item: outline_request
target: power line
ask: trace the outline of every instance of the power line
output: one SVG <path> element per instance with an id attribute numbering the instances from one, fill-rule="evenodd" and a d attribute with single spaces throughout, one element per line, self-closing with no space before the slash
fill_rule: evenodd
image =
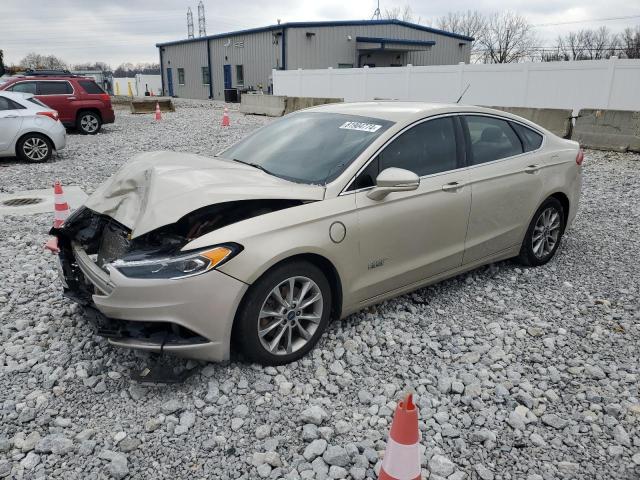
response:
<path id="1" fill-rule="evenodd" d="M 640 18 L 640 15 L 629 15 L 631 16 L 612 17 L 592 19 L 579 20 L 562 22 L 553 23 L 535 24 L 531 26 L 535 27 L 539 27 L 556 26 L 572 24 L 586 23 L 593 22 L 606 22 L 611 21 L 631 19 L 636 18 Z"/>

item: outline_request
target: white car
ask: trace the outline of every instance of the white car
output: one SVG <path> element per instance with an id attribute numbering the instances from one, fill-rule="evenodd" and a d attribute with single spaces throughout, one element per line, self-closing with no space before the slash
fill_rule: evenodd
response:
<path id="1" fill-rule="evenodd" d="M 13 92 L 0 91 L 0 157 L 10 157 L 17 156 L 29 162 L 44 162 L 50 159 L 54 150 L 58 151 L 64 148 L 66 144 L 66 130 L 58 118 L 58 113 L 29 94 Z"/>

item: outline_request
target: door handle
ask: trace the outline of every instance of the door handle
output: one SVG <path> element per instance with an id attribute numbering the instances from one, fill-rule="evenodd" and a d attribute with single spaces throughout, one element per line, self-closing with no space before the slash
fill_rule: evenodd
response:
<path id="1" fill-rule="evenodd" d="M 4 118 L 18 118 L 18 116 L 16 115 L 12 115 L 3 117 Z"/>
<path id="2" fill-rule="evenodd" d="M 464 185 L 463 183 L 455 182 L 451 182 L 442 186 L 442 190 L 446 192 L 456 192 L 461 189 L 462 189 Z"/>
<path id="3" fill-rule="evenodd" d="M 528 165 L 524 170 L 525 173 L 530 174 L 534 174 L 536 173 L 540 170 L 540 166 L 538 165 Z"/>

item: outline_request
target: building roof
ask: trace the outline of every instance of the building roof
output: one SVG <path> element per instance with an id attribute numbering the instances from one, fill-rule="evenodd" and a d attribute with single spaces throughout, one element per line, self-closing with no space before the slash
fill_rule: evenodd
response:
<path id="1" fill-rule="evenodd" d="M 388 20 L 357 20 L 335 21 L 301 22 L 292 22 L 224 33 L 189 39 L 185 39 L 161 43 L 157 43 L 155 47 L 161 47 L 195 42 L 239 35 L 258 33 L 289 28 L 305 28 L 324 27 L 347 26 L 395 25 L 403 26 L 409 28 L 454 38 L 469 42 L 475 40 L 470 37 L 409 22 L 393 19 Z"/>

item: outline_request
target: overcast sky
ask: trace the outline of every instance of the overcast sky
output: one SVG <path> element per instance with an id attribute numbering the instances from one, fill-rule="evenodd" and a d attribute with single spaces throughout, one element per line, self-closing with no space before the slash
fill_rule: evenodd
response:
<path id="1" fill-rule="evenodd" d="M 193 11 L 196 37 L 198 33 L 197 0 L 0 0 L 0 47 L 5 53 L 5 64 L 17 63 L 30 51 L 45 54 L 54 54 L 69 63 L 103 61 L 115 68 L 122 62 L 158 62 L 158 55 L 154 43 L 187 37 L 186 12 L 190 5 Z M 640 0 L 479 0 L 381 0 L 381 10 L 410 5 L 416 17 L 426 24 L 449 11 L 477 9 L 485 13 L 510 9 L 527 17 L 536 28 L 543 45 L 551 45 L 559 33 L 604 25 L 615 31 L 631 26 L 640 24 Z M 273 24 L 280 18 L 282 22 L 299 21 L 370 19 L 375 7 L 375 0 L 215 0 L 205 0 L 207 34 L 212 34 Z M 634 18 L 604 21 L 593 21 L 599 19 L 630 16 Z M 561 25 L 546 25 L 566 22 L 581 22 Z"/>

